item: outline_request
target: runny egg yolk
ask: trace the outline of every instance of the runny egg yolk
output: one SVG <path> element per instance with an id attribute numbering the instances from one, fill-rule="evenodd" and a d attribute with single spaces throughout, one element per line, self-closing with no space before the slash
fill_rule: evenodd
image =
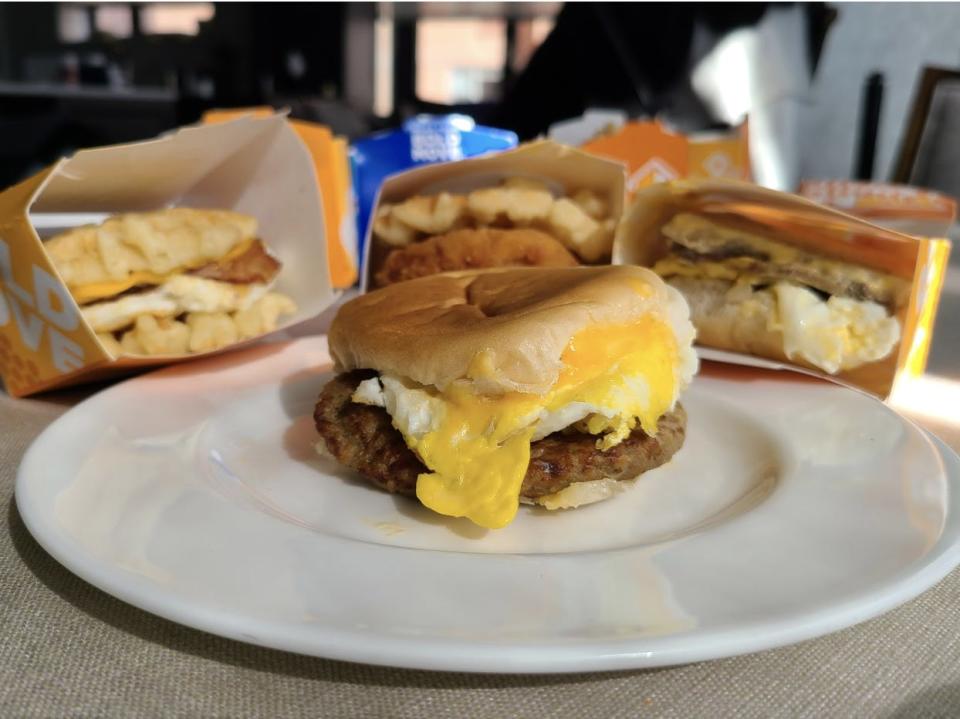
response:
<path id="1" fill-rule="evenodd" d="M 486 528 L 499 528 L 511 523 L 518 509 L 521 486 L 529 463 L 531 442 L 541 418 L 578 402 L 590 406 L 592 412 L 585 420 L 587 432 L 602 435 L 597 446 L 605 450 L 623 440 L 638 423 L 649 434 L 656 434 L 658 417 L 671 409 L 677 396 L 679 351 L 671 326 L 657 315 L 649 314 L 633 324 L 591 327 L 575 335 L 562 355 L 563 367 L 556 385 L 544 395 L 511 393 L 496 397 L 479 396 L 466 387 L 453 386 L 443 394 L 445 413 L 432 429 L 419 436 L 404 436 L 431 472 L 418 476 L 417 495 L 422 504 L 443 515 L 463 516 Z"/>

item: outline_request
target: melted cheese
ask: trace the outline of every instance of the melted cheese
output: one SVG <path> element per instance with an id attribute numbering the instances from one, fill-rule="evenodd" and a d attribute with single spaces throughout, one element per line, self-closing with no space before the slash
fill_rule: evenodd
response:
<path id="1" fill-rule="evenodd" d="M 139 285 L 161 285 L 185 270 L 198 269 L 194 267 L 188 267 L 174 273 L 162 275 L 147 271 L 141 271 L 130 273 L 125 279 L 108 282 L 99 282 L 70 288 L 71 293 L 78 304 L 86 304 L 101 299 L 117 295 Z M 249 250 L 256 239 L 248 239 L 238 244 L 222 257 L 219 262 L 225 262 L 240 256 Z"/>
<path id="2" fill-rule="evenodd" d="M 383 398 L 379 399 L 377 388 L 367 383 L 358 388 L 353 400 L 384 406 L 407 443 L 431 471 L 418 477 L 417 496 L 424 505 L 444 515 L 466 517 L 479 525 L 490 528 L 504 527 L 517 513 L 521 486 L 529 463 L 531 442 L 545 430 L 554 431 L 585 418 L 588 431 L 598 435 L 598 448 L 607 449 L 622 441 L 638 424 L 649 434 L 656 434 L 658 418 L 673 407 L 680 390 L 689 380 L 694 367 L 686 356 L 691 348 L 679 346 L 671 322 L 652 313 L 629 325 L 590 327 L 575 336 L 562 356 L 564 367 L 554 388 L 544 395 L 510 393 L 500 396 L 477 395 L 469 385 L 453 385 L 443 393 L 405 384 L 397 378 L 382 376 Z"/>
<path id="3" fill-rule="evenodd" d="M 747 258 L 732 258 L 722 261 L 699 260 L 695 262 L 673 255 L 666 255 L 655 263 L 653 270 L 663 277 L 677 276 L 747 282 L 756 279 L 744 272 L 745 264 L 756 261 Z"/>

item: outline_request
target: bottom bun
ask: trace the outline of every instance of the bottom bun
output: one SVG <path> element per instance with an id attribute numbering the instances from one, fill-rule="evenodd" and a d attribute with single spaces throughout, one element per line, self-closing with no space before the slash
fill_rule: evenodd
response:
<path id="1" fill-rule="evenodd" d="M 784 337 L 781 331 L 775 328 L 777 321 L 776 299 L 770 293 L 752 292 L 746 286 L 739 293 L 732 282 L 724 280 L 671 277 L 666 281 L 683 294 L 690 308 L 691 319 L 697 330 L 697 342 L 703 345 L 726 350 L 765 357 L 786 362 L 795 362 L 786 355 L 784 348 Z"/>
<path id="2" fill-rule="evenodd" d="M 606 500 L 622 492 L 628 485 L 632 484 L 631 480 L 618 480 L 610 478 L 605 478 L 596 480 L 577 482 L 555 493 L 534 498 L 533 499 L 521 496 L 520 501 L 524 504 L 540 506 L 548 510 L 571 509 Z"/>

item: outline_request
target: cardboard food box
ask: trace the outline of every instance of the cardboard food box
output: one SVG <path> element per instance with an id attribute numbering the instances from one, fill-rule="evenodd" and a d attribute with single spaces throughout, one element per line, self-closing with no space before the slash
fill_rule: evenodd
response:
<path id="1" fill-rule="evenodd" d="M 529 143 L 514 149 L 480 157 L 419 167 L 387 178 L 383 183 L 373 205 L 373 217 L 383 203 L 397 203 L 415 196 L 429 196 L 441 193 L 465 194 L 477 189 L 496 186 L 506 179 L 523 178 L 543 182 L 555 197 L 568 196 L 579 190 L 590 190 L 606 201 L 609 217 L 615 227 L 622 215 L 624 203 L 624 172 L 622 164 L 605 160 L 564 145 L 546 140 Z M 393 248 L 375 237 L 372 221 L 368 227 L 361 273 L 361 291 L 373 286 L 373 277 Z"/>
<path id="2" fill-rule="evenodd" d="M 652 266 L 666 253 L 667 241 L 660 229 L 681 212 L 706 217 L 743 231 L 773 239 L 789 235 L 815 251 L 831 246 L 844 260 L 855 264 L 855 258 L 869 256 L 909 283 L 909 302 L 895 313 L 900 326 L 900 341 L 886 357 L 832 375 L 809 365 L 794 368 L 858 387 L 882 397 L 888 397 L 897 379 L 923 374 L 931 341 L 934 320 L 950 248 L 948 240 L 913 237 L 871 224 L 867 221 L 797 196 L 743 183 L 724 181 L 679 181 L 650 187 L 639 193 L 621 221 L 615 242 L 613 260 L 618 263 Z M 732 352 L 708 355 L 742 364 L 756 364 L 755 357 Z"/>
<path id="3" fill-rule="evenodd" d="M 282 115 L 259 118 L 248 117 L 217 125 L 189 127 L 150 141 L 80 151 L 0 194 L 0 371 L 8 394 L 22 396 L 57 387 L 118 375 L 138 369 L 191 360 L 209 353 L 171 356 L 115 356 L 98 340 L 44 249 L 44 239 L 71 227 L 100 221 L 111 214 L 155 210 L 174 206 L 236 210 L 257 218 L 260 236 L 283 265 L 274 289 L 292 298 L 299 309 L 282 320 L 277 331 L 317 315 L 336 299 L 328 268 L 323 209 L 310 152 Z M 240 342 L 217 351 L 224 351 L 247 344 Z"/>
<path id="4" fill-rule="evenodd" d="M 337 288 L 348 288 L 356 283 L 358 270 L 356 224 L 351 175 L 346 139 L 334 136 L 330 129 L 320 124 L 297 120 L 288 120 L 290 125 L 304 143 L 311 155 L 323 205 L 329 269 L 333 286 Z M 273 108 L 263 107 L 208 111 L 202 118 L 202 123 L 209 124 L 225 122 L 246 116 L 264 118 L 274 114 Z"/>
<path id="5" fill-rule="evenodd" d="M 751 176 L 746 123 L 728 132 L 714 132 L 686 135 L 672 131 L 658 121 L 632 121 L 586 142 L 581 147 L 584 151 L 625 163 L 628 169 L 627 192 L 630 197 L 636 192 L 655 183 L 687 178 L 695 179 L 718 178 L 738 180 L 749 180 Z"/>
<path id="6" fill-rule="evenodd" d="M 956 218 L 956 201 L 940 193 L 930 190 L 903 185 L 869 182 L 838 180 L 805 180 L 800 183 L 799 194 L 812 200 L 864 218 L 876 224 L 908 234 L 924 236 L 945 236 Z"/>
<path id="7" fill-rule="evenodd" d="M 479 125 L 469 116 L 458 114 L 437 115 L 420 114 L 406 120 L 400 127 L 380 132 L 355 141 L 350 149 L 357 209 L 357 232 L 361 239 L 365 238 L 380 187 L 386 178 L 413 168 L 434 163 L 456 161 L 516 147 L 518 140 L 515 132 Z M 366 253 L 366 244 L 361 241 L 360 254 Z"/>

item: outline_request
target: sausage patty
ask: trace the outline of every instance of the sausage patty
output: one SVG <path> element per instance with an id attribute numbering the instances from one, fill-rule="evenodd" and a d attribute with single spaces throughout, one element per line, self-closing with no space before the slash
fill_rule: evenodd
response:
<path id="1" fill-rule="evenodd" d="M 190 274 L 218 281 L 243 284 L 250 283 L 268 284 L 276 277 L 281 267 L 281 263 L 268 253 L 262 241 L 257 239 L 241 254 L 228 260 L 213 262 L 194 270 Z"/>
<path id="2" fill-rule="evenodd" d="M 352 402 L 351 397 L 361 381 L 375 375 L 369 371 L 357 371 L 336 376 L 322 390 L 314 414 L 316 427 L 329 453 L 337 460 L 388 492 L 414 496 L 418 475 L 429 471 L 406 443 L 384 408 Z M 628 480 L 665 463 L 681 448 L 685 437 L 686 413 L 678 403 L 674 410 L 660 417 L 657 436 L 651 437 L 638 428 L 619 444 L 605 451 L 596 448 L 597 436 L 573 431 L 558 432 L 532 443 L 530 462 L 521 489 L 521 497 L 532 499 L 555 493 L 574 483 L 604 479 Z"/>

